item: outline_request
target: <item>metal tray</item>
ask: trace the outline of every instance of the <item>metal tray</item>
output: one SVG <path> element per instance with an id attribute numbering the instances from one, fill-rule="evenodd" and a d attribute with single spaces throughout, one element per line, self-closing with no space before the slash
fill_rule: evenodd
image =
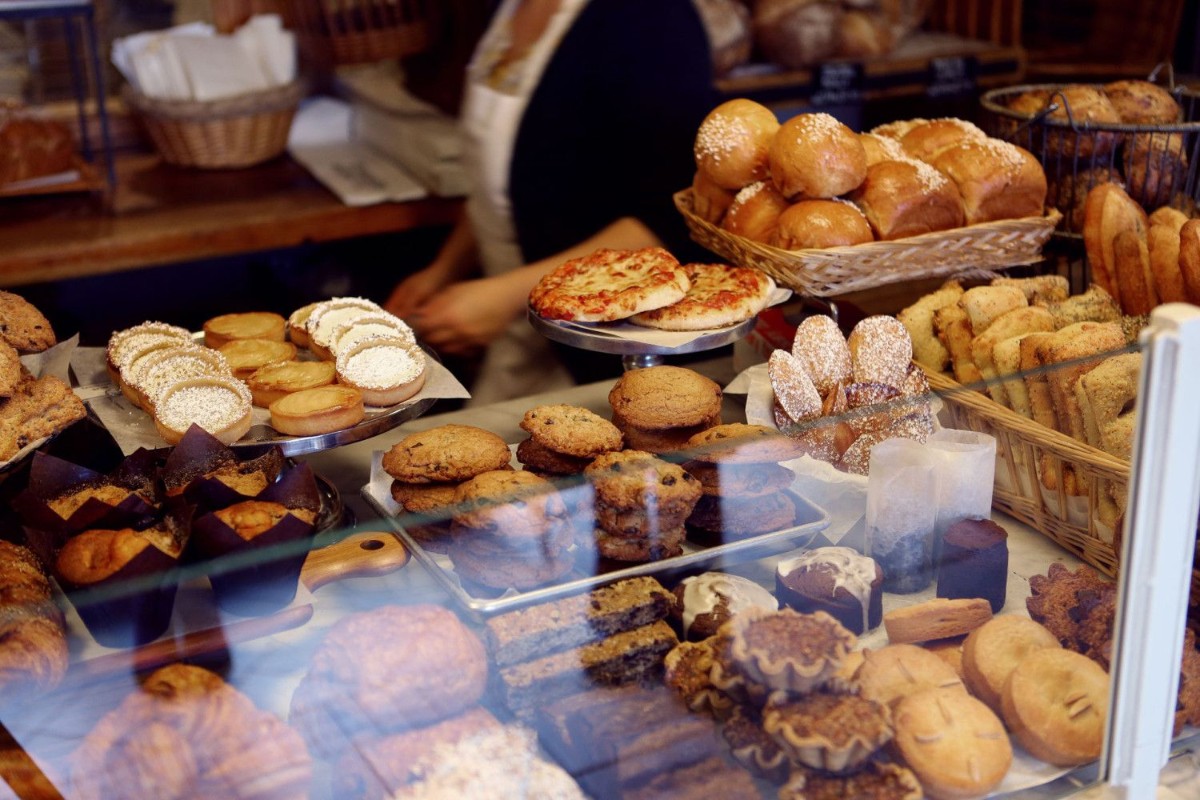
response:
<path id="1" fill-rule="evenodd" d="M 279 433 L 265 421 L 263 409 L 255 408 L 255 420 L 247 434 L 230 446 L 238 448 L 278 445 L 285 456 L 298 456 L 322 451 L 374 437 L 426 413 L 437 402 L 437 397 L 426 397 L 383 408 L 367 407 L 364 419 L 354 426 L 333 432 L 303 436 L 290 436 Z M 94 416 L 101 417 L 97 410 L 98 404 L 104 404 L 106 419 L 117 419 L 137 436 L 161 443 L 161 439 L 154 430 L 152 418 L 126 399 L 118 387 L 112 384 L 103 370 L 105 348 L 77 348 L 79 361 L 71 362 L 79 387 L 76 392 L 87 404 Z M 427 346 L 420 344 L 429 359 L 429 369 L 445 370 L 437 353 Z M 121 432 L 107 427 L 120 443 Z M 86 364 L 81 374 L 80 364 Z"/>
<path id="2" fill-rule="evenodd" d="M 412 554 L 463 608 L 479 619 L 530 604 L 541 603 L 625 578 L 648 575 L 664 577 L 705 569 L 714 569 L 755 560 L 806 546 L 831 523 L 828 513 L 810 501 L 793 492 L 788 492 L 797 509 L 795 525 L 781 530 L 709 547 L 685 539 L 683 555 L 651 562 L 622 565 L 616 562 L 600 562 L 600 572 L 582 571 L 579 565 L 557 583 L 522 592 L 511 590 L 500 596 L 482 596 L 474 594 L 461 584 L 448 557 L 428 551 L 408 533 L 394 513 L 396 507 L 385 484 L 390 482 L 390 478 L 365 485 L 360 492 L 366 502 L 386 520 L 409 548 Z"/>
<path id="3" fill-rule="evenodd" d="M 527 316 L 532 327 L 546 338 L 566 345 L 597 352 L 621 355 L 681 355 L 710 350 L 732 343 L 742 338 L 755 328 L 757 320 L 755 316 L 735 325 L 707 332 L 683 344 L 676 346 L 664 346 L 617 336 L 605 331 L 605 323 L 583 323 L 563 322 L 545 319 L 531 309 L 527 309 Z"/>

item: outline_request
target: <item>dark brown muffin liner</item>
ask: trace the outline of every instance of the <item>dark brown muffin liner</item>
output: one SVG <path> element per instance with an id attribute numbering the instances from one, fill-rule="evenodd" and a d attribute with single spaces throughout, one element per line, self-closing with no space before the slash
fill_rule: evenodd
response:
<path id="1" fill-rule="evenodd" d="M 69 537 L 56 532 L 25 527 L 26 538 L 31 547 L 47 565 L 89 632 L 97 642 L 105 646 L 122 648 L 145 644 L 161 636 L 169 626 L 179 579 L 177 568 L 178 556 L 165 552 L 152 540 L 150 545 L 111 575 L 93 583 L 77 584 L 62 578 L 57 569 L 57 554 Z M 175 522 L 168 518 L 167 527 L 175 540 L 183 538 L 184 532 L 175 530 Z"/>
<path id="2" fill-rule="evenodd" d="M 198 426 L 193 424 L 169 453 L 162 468 L 162 481 L 168 492 L 169 503 L 173 505 L 181 502 L 194 505 L 200 513 L 221 509 L 254 497 L 239 492 L 217 479 L 206 475 L 218 469 L 236 465 L 241 472 L 262 471 L 266 476 L 269 485 L 283 472 L 286 462 L 279 447 L 273 445 L 252 458 L 244 459 L 235 451 Z"/>
<path id="3" fill-rule="evenodd" d="M 154 482 L 154 460 L 147 450 L 138 450 L 108 476 L 40 451 L 35 453 L 31 464 L 28 485 L 12 502 L 24 526 L 58 533 L 65 538 L 84 530 L 133 528 L 139 530 L 155 524 L 161 516 L 159 511 L 140 496 L 131 495 L 115 505 L 93 498 L 87 500 L 66 520 L 50 507 L 51 500 L 89 486 L 115 485 L 131 491 L 143 490 Z"/>
<path id="4" fill-rule="evenodd" d="M 217 603 L 222 609 L 243 616 L 256 616 L 270 613 L 288 605 L 295 598 L 301 569 L 314 540 L 315 526 L 289 513 L 270 529 L 249 540 L 244 539 L 210 510 L 193 519 L 190 546 L 195 562 L 209 578 Z M 278 480 L 254 499 L 278 503 L 290 509 L 304 509 L 316 512 L 320 507 L 320 493 L 310 466 L 299 464 L 284 471 Z"/>

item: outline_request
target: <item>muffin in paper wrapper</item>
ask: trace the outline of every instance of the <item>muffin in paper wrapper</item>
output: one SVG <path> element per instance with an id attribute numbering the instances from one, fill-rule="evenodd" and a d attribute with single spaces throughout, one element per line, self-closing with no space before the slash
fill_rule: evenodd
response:
<path id="1" fill-rule="evenodd" d="M 186 533 L 185 524 L 168 514 L 157 526 L 141 530 L 92 528 L 88 530 L 120 530 L 147 540 L 149 544 L 114 572 L 95 581 L 80 584 L 67 579 L 60 568 L 59 555 L 68 541 L 89 532 L 83 531 L 64 538 L 59 533 L 25 527 L 26 539 L 50 569 L 89 632 L 98 643 L 110 647 L 129 647 L 148 643 L 163 634 L 170 624 L 179 578 L 177 567 Z"/>
<path id="2" fill-rule="evenodd" d="M 256 456 L 246 459 L 199 426 L 193 424 L 166 457 L 162 470 L 162 479 L 170 504 L 182 502 L 195 506 L 199 513 L 220 509 L 257 496 L 277 479 L 286 465 L 280 447 L 270 446 Z"/>
<path id="3" fill-rule="evenodd" d="M 290 511 L 268 529 L 249 539 L 244 539 L 213 511 L 196 516 L 192 522 L 192 533 L 189 545 L 195 559 L 209 578 L 218 604 L 222 609 L 244 616 L 254 616 L 270 613 L 288 605 L 295 598 L 301 569 L 311 547 L 315 531 L 314 523 L 289 512 L 303 510 L 315 519 L 321 503 L 320 493 L 311 469 L 306 463 L 287 468 L 275 483 L 253 499 L 257 501 L 278 503 Z"/>
<path id="4" fill-rule="evenodd" d="M 785 691 L 775 691 L 763 711 L 763 727 L 791 761 L 815 769 L 837 774 L 851 772 L 858 768 L 892 738 L 895 733 L 887 706 L 852 693 L 821 691 L 797 697 Z M 826 729 L 832 727 L 838 729 L 832 733 Z"/>
<path id="5" fill-rule="evenodd" d="M 162 515 L 154 503 L 157 499 L 154 487 L 156 471 L 154 454 L 142 448 L 130 455 L 112 472 L 107 475 L 39 451 L 33 456 L 27 487 L 12 502 L 24 526 L 54 533 L 64 540 L 74 534 L 91 529 L 147 528 L 155 524 Z M 64 498 L 82 491 L 90 491 L 97 495 L 86 498 L 64 518 L 54 507 Z M 110 502 L 123 494 L 122 500 Z"/>
<path id="6" fill-rule="evenodd" d="M 804 693 L 815 690 L 829 680 L 855 645 L 856 637 L 829 614 L 820 611 L 805 615 L 788 608 L 775 611 L 757 608 L 750 608 L 736 615 L 726 623 L 730 637 L 729 652 L 735 670 L 749 679 L 772 689 Z"/>

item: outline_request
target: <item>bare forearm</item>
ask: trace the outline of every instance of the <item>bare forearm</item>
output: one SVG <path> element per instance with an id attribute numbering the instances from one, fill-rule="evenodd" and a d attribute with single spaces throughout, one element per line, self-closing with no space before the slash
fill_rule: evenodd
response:
<path id="1" fill-rule="evenodd" d="M 477 243 L 471 226 L 465 212 L 460 212 L 459 218 L 430 266 L 444 276 L 447 282 L 453 282 L 467 278 L 478 265 L 478 252 Z"/>

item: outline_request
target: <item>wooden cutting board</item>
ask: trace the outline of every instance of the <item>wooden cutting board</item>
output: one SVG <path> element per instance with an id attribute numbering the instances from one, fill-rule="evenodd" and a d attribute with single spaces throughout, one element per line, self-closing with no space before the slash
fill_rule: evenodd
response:
<path id="1" fill-rule="evenodd" d="M 142 646 L 84 659 L 72 665 L 67 680 L 92 679 L 111 674 L 148 670 L 176 661 L 191 659 L 218 652 L 232 644 L 253 640 L 298 627 L 306 623 L 314 613 L 315 591 L 328 584 L 345 578 L 383 576 L 403 568 L 409 561 L 409 552 L 396 535 L 390 532 L 362 532 L 310 552 L 302 568 L 296 596 L 288 606 L 269 615 L 221 622 L 172 637 L 166 637 Z"/>

